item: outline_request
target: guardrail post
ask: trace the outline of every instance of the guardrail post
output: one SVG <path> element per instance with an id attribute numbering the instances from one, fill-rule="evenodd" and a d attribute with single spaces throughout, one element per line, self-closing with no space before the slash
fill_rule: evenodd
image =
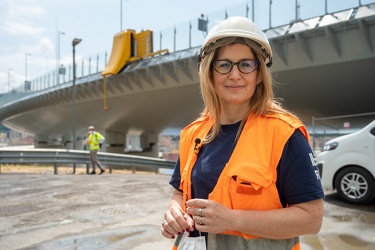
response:
<path id="1" fill-rule="evenodd" d="M 89 164 L 87 162 L 86 167 L 86 174 L 89 174 Z"/>
<path id="2" fill-rule="evenodd" d="M 73 163 L 73 174 L 77 173 L 76 172 L 76 163 Z"/>
<path id="3" fill-rule="evenodd" d="M 136 172 L 136 167 L 134 166 L 132 166 L 132 173 L 135 174 Z"/>
<path id="4" fill-rule="evenodd" d="M 54 163 L 54 174 L 58 174 L 58 168 L 57 163 Z"/>
<path id="5" fill-rule="evenodd" d="M 112 173 L 112 165 L 109 165 L 109 173 L 113 174 Z"/>

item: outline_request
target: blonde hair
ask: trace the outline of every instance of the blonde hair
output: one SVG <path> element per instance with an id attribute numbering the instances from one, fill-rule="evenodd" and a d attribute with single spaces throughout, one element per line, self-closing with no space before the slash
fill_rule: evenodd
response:
<path id="1" fill-rule="evenodd" d="M 258 76 L 261 80 L 249 102 L 249 110 L 243 118 L 236 136 L 237 140 L 243 127 L 248 117 L 252 114 L 256 117 L 261 115 L 274 114 L 288 114 L 298 118 L 286 109 L 282 107 L 282 100 L 274 98 L 273 85 L 273 80 L 271 74 L 262 57 L 262 56 L 249 46 L 255 56 L 260 62 L 260 64 L 257 70 Z M 221 119 L 221 107 L 219 98 L 216 93 L 214 88 L 212 68 L 212 62 L 217 55 L 220 47 L 207 53 L 201 61 L 199 67 L 199 73 L 201 93 L 204 104 L 204 108 L 199 117 L 209 117 L 214 120 L 213 127 L 208 135 L 204 138 L 203 143 L 209 143 L 217 136 L 220 131 L 221 125 L 220 123 Z"/>

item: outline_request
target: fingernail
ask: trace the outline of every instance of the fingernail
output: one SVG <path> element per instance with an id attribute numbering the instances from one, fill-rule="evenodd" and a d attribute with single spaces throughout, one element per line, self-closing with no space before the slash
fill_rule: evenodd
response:
<path id="1" fill-rule="evenodd" d="M 188 234 L 190 231 L 190 229 L 188 228 L 185 230 Z"/>
<path id="2" fill-rule="evenodd" d="M 173 235 L 172 238 L 173 239 L 176 237 Z"/>

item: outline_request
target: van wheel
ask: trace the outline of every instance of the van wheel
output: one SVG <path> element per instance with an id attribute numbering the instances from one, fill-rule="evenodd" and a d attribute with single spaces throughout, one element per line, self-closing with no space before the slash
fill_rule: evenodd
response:
<path id="1" fill-rule="evenodd" d="M 358 204 L 366 204 L 370 202 L 374 198 L 375 194 L 375 181 L 372 175 L 367 171 L 361 168 L 357 167 L 349 167 L 342 170 L 337 176 L 335 180 L 335 186 L 337 190 L 338 195 L 344 200 L 351 203 Z"/>

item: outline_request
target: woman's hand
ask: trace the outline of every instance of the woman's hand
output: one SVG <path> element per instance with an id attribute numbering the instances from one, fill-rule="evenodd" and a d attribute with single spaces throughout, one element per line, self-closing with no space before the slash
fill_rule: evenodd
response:
<path id="1" fill-rule="evenodd" d="M 179 207 L 172 207 L 172 208 L 166 211 L 164 217 L 165 218 L 163 222 L 162 223 L 162 235 L 166 237 L 167 238 L 175 238 L 175 235 L 180 234 L 184 232 L 189 232 L 194 230 L 194 222 L 190 216 L 186 213 L 182 211 Z"/>
<path id="2" fill-rule="evenodd" d="M 225 231 L 230 230 L 233 220 L 231 216 L 231 212 L 232 210 L 221 204 L 214 201 L 202 199 L 192 199 L 186 202 L 187 210 L 188 214 L 192 217 L 195 222 L 195 228 L 200 231 L 204 232 L 215 233 L 220 233 Z"/>
<path id="3" fill-rule="evenodd" d="M 174 193 L 170 203 L 170 209 L 166 211 L 164 215 L 164 219 L 161 226 L 161 231 L 163 236 L 167 238 L 171 238 L 171 239 L 175 238 L 175 235 L 180 234 L 184 232 L 189 232 L 194 230 L 194 222 L 192 218 L 185 212 L 183 210 L 181 205 L 182 201 L 182 193 L 176 190 Z"/>

